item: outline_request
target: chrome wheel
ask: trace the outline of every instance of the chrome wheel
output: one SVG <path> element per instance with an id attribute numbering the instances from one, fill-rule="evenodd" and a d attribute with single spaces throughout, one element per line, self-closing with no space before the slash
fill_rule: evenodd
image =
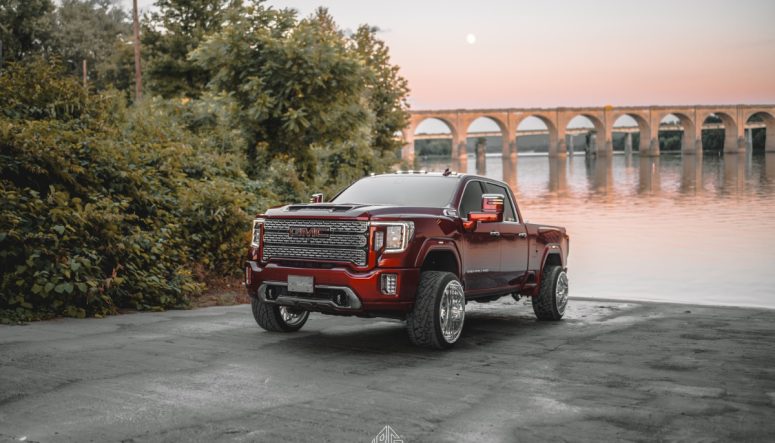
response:
<path id="1" fill-rule="evenodd" d="M 569 289 L 567 274 L 565 272 L 561 272 L 557 280 L 555 287 L 555 293 L 556 307 L 559 314 L 563 315 L 567 306 Z"/>
<path id="2" fill-rule="evenodd" d="M 452 280 L 446 286 L 441 296 L 439 314 L 442 335 L 445 341 L 450 344 L 456 342 L 462 331 L 465 314 L 465 298 L 462 286 L 457 280 Z"/>
<path id="3" fill-rule="evenodd" d="M 282 319 L 287 326 L 294 327 L 304 322 L 309 314 L 309 312 L 307 311 L 290 308 L 282 305 L 279 309 Z"/>

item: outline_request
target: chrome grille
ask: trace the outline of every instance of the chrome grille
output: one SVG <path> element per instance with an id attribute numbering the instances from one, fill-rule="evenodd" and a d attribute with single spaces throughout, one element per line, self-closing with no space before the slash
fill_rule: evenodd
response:
<path id="1" fill-rule="evenodd" d="M 303 246 L 309 245 L 316 246 L 337 246 L 355 248 L 361 248 L 365 247 L 367 243 L 367 239 L 365 235 L 331 235 L 327 238 L 314 238 L 316 237 L 307 238 L 291 237 L 287 232 L 274 232 L 268 231 L 264 237 L 264 242 L 274 244 L 300 245 Z"/>
<path id="2" fill-rule="evenodd" d="M 280 246 L 275 246 L 265 245 L 263 250 L 264 258 L 274 258 L 278 257 L 287 258 L 308 259 L 313 260 L 317 259 L 322 260 L 346 261 L 361 265 L 365 265 L 366 261 L 366 250 L 348 249 L 316 248 L 310 247 Z"/>
<path id="3" fill-rule="evenodd" d="M 341 221 L 310 219 L 266 219 L 264 226 L 267 231 L 286 231 L 291 227 L 325 227 L 330 229 L 334 233 L 366 233 L 368 230 L 368 221 Z"/>
<path id="4" fill-rule="evenodd" d="M 326 260 L 348 262 L 361 266 L 365 265 L 367 261 L 368 241 L 368 221 L 342 221 L 311 219 L 267 219 L 264 223 L 262 258 L 266 260 L 277 258 L 282 258 L 302 260 Z M 290 228 L 323 228 L 327 231 L 325 236 L 312 237 L 291 236 L 289 232 Z"/>

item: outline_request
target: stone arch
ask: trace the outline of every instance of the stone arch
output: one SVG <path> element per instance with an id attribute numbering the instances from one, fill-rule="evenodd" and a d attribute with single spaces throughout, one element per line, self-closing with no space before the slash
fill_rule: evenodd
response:
<path id="1" fill-rule="evenodd" d="M 519 127 L 525 120 L 532 117 L 537 119 L 543 123 L 546 127 L 548 132 L 548 148 L 550 152 L 553 147 L 557 146 L 558 138 L 558 130 L 556 122 L 544 115 L 536 113 L 527 113 L 520 116 L 514 121 L 515 135 L 515 140 L 516 150 L 519 151 L 519 144 L 517 143 L 517 139 Z"/>
<path id="2" fill-rule="evenodd" d="M 507 127 L 506 123 L 498 117 L 494 115 L 488 114 L 478 114 L 469 116 L 463 120 L 463 126 L 467 132 L 473 122 L 480 119 L 486 119 L 490 120 L 497 125 L 499 129 L 504 136 L 507 134 Z"/>
<path id="3" fill-rule="evenodd" d="M 440 116 L 430 114 L 426 115 L 420 115 L 414 116 L 411 123 L 409 128 L 409 132 L 414 136 L 419 126 L 423 123 L 429 120 L 437 120 L 443 123 L 448 128 L 453 139 L 457 137 L 457 129 L 455 125 L 449 119 L 444 116 Z"/>
<path id="4" fill-rule="evenodd" d="M 700 139 L 702 142 L 702 128 L 709 117 L 714 115 L 720 119 L 723 126 L 724 133 L 722 151 L 726 153 L 733 153 L 737 152 L 739 148 L 738 137 L 738 127 L 736 119 L 729 113 L 721 110 L 710 110 L 702 112 L 703 113 L 698 112 L 697 121 L 700 131 Z M 703 145 L 703 149 L 707 148 Z"/>
<path id="5" fill-rule="evenodd" d="M 694 120 L 686 113 L 675 111 L 669 111 L 657 115 L 655 122 L 656 127 L 654 133 L 657 143 L 659 147 L 659 133 L 663 131 L 662 125 L 668 117 L 672 116 L 677 119 L 682 129 L 681 144 L 681 150 L 682 154 L 687 154 L 702 153 L 700 140 L 696 139 L 697 131 Z"/>
<path id="6" fill-rule="evenodd" d="M 416 133 L 423 123 L 431 121 L 436 121 L 442 123 L 449 131 L 449 137 L 441 137 L 450 139 L 450 146 L 451 150 L 450 155 L 454 157 L 455 153 L 455 142 L 457 134 L 457 129 L 453 123 L 447 117 L 430 114 L 426 115 L 414 115 L 405 133 L 404 140 L 405 146 L 403 151 L 410 151 L 412 160 L 417 150 L 416 137 L 421 134 Z M 402 154 L 402 157 L 407 158 L 408 156 Z"/>
<path id="7" fill-rule="evenodd" d="M 761 117 L 765 125 L 764 129 L 765 133 L 764 148 L 765 152 L 775 152 L 775 115 L 765 110 L 758 110 L 754 109 L 743 114 L 743 119 L 742 123 L 745 125 L 750 123 L 751 119 L 755 116 Z M 753 135 L 751 131 L 750 135 Z"/>
<path id="8" fill-rule="evenodd" d="M 464 132 L 460 134 L 464 142 L 464 146 L 460 147 L 459 156 L 463 157 L 467 155 L 467 151 L 464 149 L 467 143 L 467 139 L 471 133 L 469 131 L 472 124 L 481 119 L 488 120 L 496 125 L 501 135 L 501 151 L 504 156 L 508 154 L 509 150 L 509 133 L 506 121 L 493 114 L 471 114 L 462 119 L 460 127 Z"/>
<path id="9" fill-rule="evenodd" d="M 606 130 L 606 126 L 602 118 L 591 113 L 583 112 L 572 112 L 566 114 L 565 118 L 560 121 L 563 133 L 568 130 L 571 122 L 578 117 L 584 117 L 592 123 L 595 133 L 593 145 L 589 146 L 589 153 L 595 155 L 599 154 L 603 155 L 607 155 L 609 147 L 607 143 L 609 135 Z M 565 145 L 561 141 L 560 145 Z"/>
<path id="10" fill-rule="evenodd" d="M 642 154 L 650 151 L 651 145 L 651 128 L 647 117 L 637 112 L 618 112 L 613 114 L 611 119 L 612 123 L 611 133 L 616 132 L 616 125 L 619 120 L 624 117 L 628 117 L 636 121 L 639 131 L 638 151 Z"/>

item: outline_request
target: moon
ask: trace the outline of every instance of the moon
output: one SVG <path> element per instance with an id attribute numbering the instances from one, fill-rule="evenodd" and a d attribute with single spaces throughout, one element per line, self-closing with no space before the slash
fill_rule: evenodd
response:
<path id="1" fill-rule="evenodd" d="M 473 33 L 469 33 L 466 37 L 467 44 L 468 43 L 473 45 L 476 41 L 476 37 Z"/>

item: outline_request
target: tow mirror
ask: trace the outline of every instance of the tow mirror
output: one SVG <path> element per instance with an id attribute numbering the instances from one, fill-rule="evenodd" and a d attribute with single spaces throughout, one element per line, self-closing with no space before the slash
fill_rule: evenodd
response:
<path id="1" fill-rule="evenodd" d="M 501 222 L 503 219 L 504 205 L 504 196 L 501 194 L 485 194 L 482 196 L 481 211 L 479 212 L 469 212 L 468 219 L 464 223 L 465 229 L 471 231 L 475 228 L 478 222 L 488 223 L 497 222 Z"/>
<path id="2" fill-rule="evenodd" d="M 323 194 L 321 193 L 316 193 L 311 195 L 310 203 L 319 203 L 323 202 Z"/>

